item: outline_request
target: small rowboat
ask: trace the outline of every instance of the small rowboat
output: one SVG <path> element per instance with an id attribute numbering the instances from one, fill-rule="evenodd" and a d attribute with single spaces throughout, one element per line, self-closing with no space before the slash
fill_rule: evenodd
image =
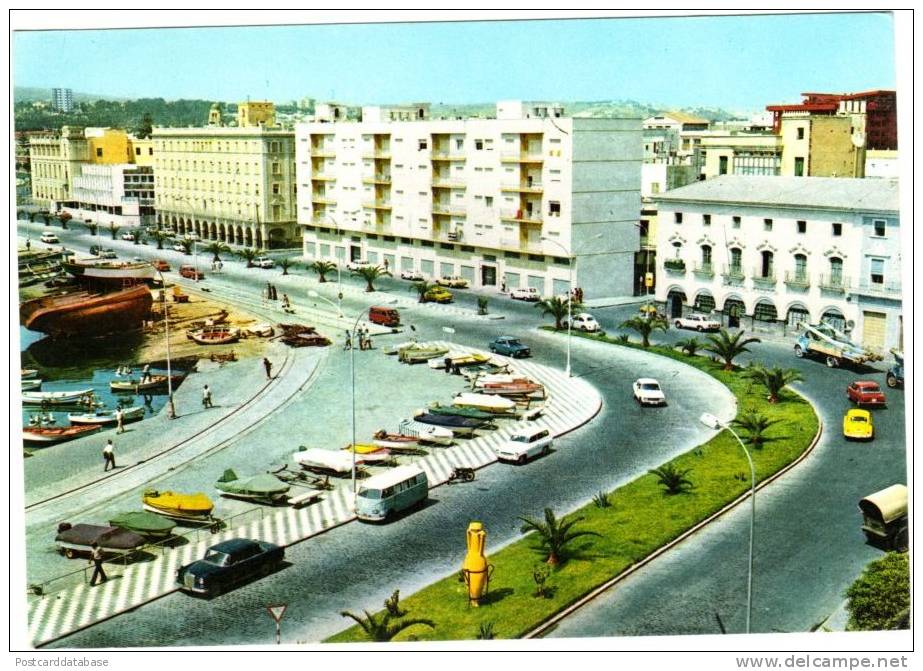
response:
<path id="1" fill-rule="evenodd" d="M 471 407 L 445 406 L 435 403 L 430 406 L 426 411 L 432 414 L 457 416 L 485 420 L 490 420 L 495 417 L 495 413 L 493 413 Z"/>
<path id="2" fill-rule="evenodd" d="M 402 350 L 416 345 L 416 340 L 410 340 L 403 342 L 397 344 L 385 347 L 383 350 L 386 355 L 397 355 Z"/>
<path id="3" fill-rule="evenodd" d="M 545 389 L 543 385 L 537 383 L 525 381 L 517 381 L 508 383 L 495 383 L 489 384 L 479 390 L 481 394 L 497 395 L 509 397 L 525 397 L 538 396 L 541 398 L 545 398 Z"/>
<path id="4" fill-rule="evenodd" d="M 60 551 L 68 558 L 73 558 L 79 555 L 91 553 L 93 544 L 97 544 L 100 550 L 107 555 L 121 555 L 130 554 L 146 544 L 146 540 L 141 536 L 125 529 L 113 526 L 104 526 L 85 524 L 72 525 L 66 522 L 58 525 L 58 532 L 55 539 Z"/>
<path id="5" fill-rule="evenodd" d="M 355 452 L 357 463 L 370 463 L 386 461 L 391 459 L 391 454 L 388 448 L 382 447 L 376 444 L 356 444 L 354 445 L 348 445 L 342 449 L 347 452 Z"/>
<path id="6" fill-rule="evenodd" d="M 190 338 L 200 345 L 217 345 L 230 344 L 238 341 L 240 334 L 239 329 L 226 327 L 217 326 L 215 327 L 207 327 L 189 334 Z"/>
<path id="7" fill-rule="evenodd" d="M 399 361 L 410 364 L 418 363 L 442 356 L 448 352 L 448 348 L 434 345 L 417 344 L 413 344 L 398 351 L 398 357 Z"/>
<path id="8" fill-rule="evenodd" d="M 451 415 L 439 415 L 423 412 L 414 416 L 414 421 L 425 424 L 435 425 L 438 427 L 444 427 L 450 429 L 455 435 L 462 436 L 470 436 L 474 430 L 483 428 L 489 426 L 489 422 L 485 420 Z"/>
<path id="9" fill-rule="evenodd" d="M 516 382 L 533 382 L 525 376 L 518 374 L 502 373 L 496 374 L 485 374 L 477 377 L 473 382 L 475 387 L 483 387 L 495 384 L 504 384 Z"/>
<path id="10" fill-rule="evenodd" d="M 259 323 L 246 327 L 246 332 L 250 335 L 261 337 L 270 337 L 274 334 L 274 330 L 271 324 L 265 323 Z"/>
<path id="11" fill-rule="evenodd" d="M 87 425 L 62 427 L 54 426 L 31 426 L 23 427 L 23 439 L 25 443 L 39 445 L 49 445 L 71 440 L 97 432 L 103 427 L 99 424 L 89 424 Z"/>
<path id="12" fill-rule="evenodd" d="M 293 458 L 295 462 L 301 465 L 304 469 L 325 474 L 340 476 L 351 474 L 353 463 L 352 455 L 343 451 L 335 451 L 316 448 L 309 448 L 304 450 L 294 453 Z"/>
<path id="13" fill-rule="evenodd" d="M 165 386 L 168 379 L 166 375 L 158 374 L 150 375 L 150 379 L 143 383 L 139 380 L 135 379 L 123 380 L 114 380 L 110 382 L 110 390 L 118 392 L 135 392 L 143 391 Z M 182 376 L 172 376 L 172 382 L 175 385 L 182 381 Z"/>
<path id="14" fill-rule="evenodd" d="M 420 444 L 448 446 L 452 445 L 454 437 L 453 431 L 447 427 L 430 424 L 416 422 L 412 420 L 406 420 L 401 422 L 399 430 L 409 435 L 417 436 Z"/>
<path id="15" fill-rule="evenodd" d="M 66 405 L 79 403 L 93 392 L 93 389 L 86 389 L 71 391 L 56 391 L 22 392 L 23 404 L 28 405 Z"/>
<path id="16" fill-rule="evenodd" d="M 215 504 L 203 493 L 199 492 L 190 494 L 168 491 L 161 491 L 149 489 L 142 494 L 142 501 L 144 509 L 177 521 L 207 522 L 212 520 L 211 515 Z"/>
<path id="17" fill-rule="evenodd" d="M 157 514 L 145 511 L 132 511 L 118 514 L 109 520 L 109 525 L 132 532 L 152 541 L 168 539 L 177 523 Z"/>
<path id="18" fill-rule="evenodd" d="M 68 419 L 72 425 L 96 424 L 107 425 L 113 425 L 117 423 L 116 415 L 115 411 L 103 410 L 93 413 L 68 413 Z M 143 419 L 145 412 L 145 408 L 141 406 L 130 407 L 123 409 L 123 423 L 126 423 Z"/>
<path id="19" fill-rule="evenodd" d="M 453 353 L 437 359 L 433 359 L 428 362 L 429 367 L 436 369 L 445 369 L 446 361 L 448 359 L 453 367 L 464 367 L 486 363 L 490 359 L 489 355 L 474 353 Z"/>
<path id="20" fill-rule="evenodd" d="M 43 381 L 40 379 L 22 379 L 21 382 L 21 390 L 25 391 L 37 389 L 41 387 Z"/>
<path id="21" fill-rule="evenodd" d="M 21 369 L 21 378 L 25 380 L 26 379 L 35 378 L 38 374 L 38 369 Z"/>
<path id="22" fill-rule="evenodd" d="M 280 503 L 286 500 L 290 485 L 271 474 L 265 473 L 243 478 L 237 476 L 233 469 L 226 469 L 220 479 L 216 482 L 215 487 L 228 496 L 270 505 Z"/>
<path id="23" fill-rule="evenodd" d="M 395 434 L 380 430 L 373 435 L 373 443 L 377 446 L 384 448 L 391 448 L 402 449 L 415 448 L 420 444 L 420 439 L 418 436 L 402 434 Z"/>
<path id="24" fill-rule="evenodd" d="M 507 412 L 516 409 L 516 403 L 512 400 L 495 395 L 480 394 L 463 392 L 457 395 L 452 402 L 454 406 L 471 407 L 489 412 Z"/>

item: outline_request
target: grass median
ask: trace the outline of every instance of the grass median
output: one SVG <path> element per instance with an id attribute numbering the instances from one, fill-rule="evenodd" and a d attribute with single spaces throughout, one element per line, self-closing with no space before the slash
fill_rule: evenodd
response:
<path id="1" fill-rule="evenodd" d="M 563 517 L 583 517 L 577 528 L 600 534 L 578 538 L 563 562 L 549 572 L 545 595 L 538 597 L 534 569 L 548 566 L 533 533 L 495 552 L 487 555 L 494 568 L 489 595 L 478 608 L 467 608 L 465 586 L 457 572 L 401 600 L 405 617 L 429 619 L 435 626 L 414 625 L 400 632 L 393 640 L 454 640 L 484 638 L 517 638 L 603 583 L 632 566 L 734 500 L 749 488 L 749 467 L 737 441 L 725 430 L 710 440 L 670 461 L 679 470 L 689 469 L 687 476 L 694 486 L 687 492 L 668 496 L 655 475 L 648 473 L 608 493 L 609 507 L 600 507 L 592 501 Z M 751 451 L 758 483 L 779 471 L 806 451 L 818 429 L 818 419 L 809 403 L 789 389 L 783 389 L 778 403 L 768 403 L 764 389 L 735 371 L 724 371 L 722 365 L 702 356 L 688 356 L 667 346 L 653 345 L 644 351 L 672 358 L 704 371 L 725 385 L 738 400 L 738 412 L 754 410 L 777 422 L 767 430 L 765 446 Z M 327 642 L 357 642 L 370 640 L 357 624 L 329 638 Z M 606 337 L 573 333 L 574 336 L 643 350 L 640 345 Z M 463 557 L 464 536 L 459 534 L 459 568 Z"/>

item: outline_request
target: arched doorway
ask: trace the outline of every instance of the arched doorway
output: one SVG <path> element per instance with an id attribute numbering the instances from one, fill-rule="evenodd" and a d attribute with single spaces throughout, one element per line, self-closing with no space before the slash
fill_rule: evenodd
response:
<path id="1" fill-rule="evenodd" d="M 270 249 L 281 248 L 285 247 L 287 242 L 285 230 L 281 228 L 273 228 L 268 231 L 268 246 Z"/>
<path id="2" fill-rule="evenodd" d="M 754 307 L 753 316 L 754 321 L 769 323 L 778 321 L 778 314 L 775 306 L 771 300 L 765 298 L 761 298 L 756 303 Z"/>
<path id="3" fill-rule="evenodd" d="M 247 227 L 244 238 L 245 242 L 245 246 L 250 247 L 252 246 L 252 233 L 251 228 Z"/>
<path id="4" fill-rule="evenodd" d="M 740 318 L 745 315 L 745 303 L 738 297 L 730 297 L 725 299 L 723 307 L 723 311 L 729 328 L 740 328 Z"/>
<path id="5" fill-rule="evenodd" d="M 217 229 L 217 225 L 212 221 L 209 228 L 209 238 L 214 241 L 218 239 Z"/>
<path id="6" fill-rule="evenodd" d="M 681 317 L 683 313 L 683 306 L 686 301 L 686 297 L 683 291 L 679 289 L 671 289 L 667 295 L 666 303 L 669 316 L 673 318 Z"/>
<path id="7" fill-rule="evenodd" d="M 827 324 L 840 331 L 846 331 L 846 319 L 842 312 L 838 309 L 833 307 L 829 307 L 822 313 L 820 321 Z"/>
<path id="8" fill-rule="evenodd" d="M 694 310 L 702 313 L 709 314 L 714 311 L 716 305 L 715 300 L 710 291 L 702 290 L 695 296 L 694 306 Z"/>
<path id="9" fill-rule="evenodd" d="M 800 303 L 794 303 L 788 307 L 786 315 L 786 327 L 791 330 L 796 331 L 800 330 L 806 325 L 810 324 L 810 313 L 804 304 Z"/>

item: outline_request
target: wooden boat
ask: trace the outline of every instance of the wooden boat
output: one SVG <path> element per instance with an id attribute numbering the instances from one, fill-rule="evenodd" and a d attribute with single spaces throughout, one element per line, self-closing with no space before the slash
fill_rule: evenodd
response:
<path id="1" fill-rule="evenodd" d="M 450 360 L 452 366 L 461 368 L 485 363 L 490 359 L 489 355 L 474 353 L 453 353 L 437 359 L 431 359 L 428 363 L 429 367 L 436 369 L 445 369 L 446 359 Z"/>
<path id="2" fill-rule="evenodd" d="M 108 521 L 111 526 L 123 529 L 139 535 L 150 541 L 156 541 L 169 538 L 176 526 L 176 522 L 155 513 L 144 511 L 133 511 L 117 514 Z"/>
<path id="3" fill-rule="evenodd" d="M 293 460 L 303 468 L 310 471 L 339 476 L 351 474 L 353 465 L 353 458 L 349 452 L 328 450 L 317 448 L 309 448 L 293 454 Z"/>
<path id="4" fill-rule="evenodd" d="M 545 398 L 545 388 L 542 384 L 526 381 L 516 381 L 507 383 L 492 383 L 478 389 L 481 394 L 498 395 L 508 397 L 531 397 L 536 396 L 541 398 Z"/>
<path id="5" fill-rule="evenodd" d="M 85 524 L 72 525 L 66 522 L 58 525 L 58 532 L 55 539 L 59 549 L 66 557 L 73 558 L 79 555 L 92 553 L 92 544 L 96 543 L 103 553 L 110 556 L 130 554 L 146 544 L 146 540 L 141 536 L 125 529 L 114 526 L 104 526 Z"/>
<path id="6" fill-rule="evenodd" d="M 25 391 L 37 389 L 41 387 L 43 381 L 40 379 L 22 379 L 21 382 L 21 391 Z"/>
<path id="7" fill-rule="evenodd" d="M 103 260 L 95 258 L 78 259 L 61 262 L 63 269 L 80 280 L 100 284 L 107 284 L 115 286 L 124 286 L 128 283 L 139 283 L 153 281 L 156 276 L 156 271 L 152 264 L 147 262 L 124 262 L 108 260 Z"/>
<path id="8" fill-rule="evenodd" d="M 470 407 L 490 412 L 507 412 L 516 409 L 516 403 L 509 399 L 493 395 L 482 394 L 463 392 L 454 397 L 452 403 L 456 406 Z"/>
<path id="9" fill-rule="evenodd" d="M 38 370 L 34 369 L 21 369 L 21 379 L 28 379 L 36 377 L 38 374 Z"/>
<path id="10" fill-rule="evenodd" d="M 386 461 L 391 459 L 390 449 L 374 444 L 362 444 L 348 445 L 341 449 L 347 452 L 356 452 L 356 463 L 372 463 Z"/>
<path id="11" fill-rule="evenodd" d="M 489 426 L 489 422 L 485 420 L 451 415 L 438 415 L 425 412 L 422 412 L 414 416 L 414 421 L 424 424 L 429 424 L 438 426 L 448 428 L 456 435 L 466 436 L 472 434 L 474 430 L 480 429 Z"/>
<path id="12" fill-rule="evenodd" d="M 462 375 L 469 381 L 476 379 L 489 374 L 507 374 L 510 370 L 510 364 L 492 359 L 486 362 L 465 367 L 462 371 Z"/>
<path id="13" fill-rule="evenodd" d="M 68 413 L 68 421 L 73 425 L 93 424 L 110 425 L 115 425 L 117 422 L 115 410 L 98 410 L 100 411 L 85 413 Z M 123 423 L 137 421 L 144 418 L 145 409 L 142 405 L 123 409 Z"/>
<path id="14" fill-rule="evenodd" d="M 448 348 L 434 345 L 418 344 L 413 344 L 398 351 L 398 357 L 399 361 L 410 364 L 418 363 L 442 356 L 448 352 Z"/>
<path id="15" fill-rule="evenodd" d="M 189 333 L 189 337 L 197 343 L 203 345 L 219 345 L 230 344 L 238 341 L 240 336 L 239 329 L 223 326 L 214 326 L 212 327 L 206 327 L 200 330 Z"/>
<path id="16" fill-rule="evenodd" d="M 385 448 L 409 449 L 418 447 L 420 440 L 419 436 L 413 435 L 389 433 L 384 430 L 380 430 L 375 433 L 373 437 L 373 441 L 374 445 Z"/>
<path id="17" fill-rule="evenodd" d="M 437 403 L 433 403 L 427 410 L 427 412 L 434 414 L 460 416 L 475 419 L 480 419 L 489 421 L 495 417 L 496 413 L 487 412 L 473 407 L 447 406 L 443 406 Z"/>
<path id="18" fill-rule="evenodd" d="M 259 323 L 246 327 L 247 334 L 259 337 L 270 337 L 274 334 L 274 330 L 271 324 L 265 323 Z"/>
<path id="19" fill-rule="evenodd" d="M 302 324 L 288 324 L 282 323 L 278 325 L 282 332 L 281 341 L 285 344 L 292 347 L 300 347 L 311 346 L 322 347 L 331 345 L 330 340 L 318 333 L 314 327 Z"/>
<path id="20" fill-rule="evenodd" d="M 64 442 L 97 432 L 103 427 L 99 424 L 85 424 L 85 425 L 62 427 L 56 426 L 23 426 L 23 439 L 25 443 L 37 445 L 49 445 Z"/>
<path id="21" fill-rule="evenodd" d="M 504 384 L 516 382 L 533 382 L 530 379 L 520 374 L 508 373 L 498 373 L 494 374 L 486 374 L 478 376 L 473 380 L 474 387 L 483 387 L 494 384 Z"/>
<path id="22" fill-rule="evenodd" d="M 138 379 L 131 378 L 127 380 L 114 380 L 110 381 L 110 390 L 118 392 L 130 392 L 135 393 L 160 387 L 166 386 L 168 379 L 166 375 L 160 374 L 153 374 L 148 381 L 143 383 Z M 174 386 L 183 380 L 183 376 L 175 375 L 171 377 Z"/>
<path id="23" fill-rule="evenodd" d="M 386 355 L 396 355 L 403 349 L 416 345 L 416 340 L 412 339 L 413 340 L 406 341 L 392 345 L 384 347 L 383 350 Z"/>
<path id="24" fill-rule="evenodd" d="M 409 435 L 417 437 L 421 445 L 432 445 L 449 446 L 453 444 L 454 440 L 454 434 L 452 430 L 446 427 L 430 424 L 420 423 L 413 420 L 405 420 L 400 423 L 399 430 L 401 434 Z"/>
<path id="25" fill-rule="evenodd" d="M 199 492 L 190 494 L 168 491 L 161 491 L 154 489 L 147 489 L 142 496 L 142 501 L 144 509 L 174 520 L 197 522 L 195 521 L 206 522 L 211 521 L 211 514 L 214 508 L 212 501 L 203 493 Z"/>
<path id="26" fill-rule="evenodd" d="M 71 405 L 79 403 L 93 393 L 93 389 L 80 389 L 82 390 L 64 391 L 38 391 L 22 392 L 23 405 Z"/>
<path id="27" fill-rule="evenodd" d="M 236 498 L 272 505 L 286 501 L 290 485 L 271 474 L 265 473 L 243 478 L 237 476 L 233 469 L 226 469 L 220 479 L 216 482 L 215 487 L 226 495 Z"/>
<path id="28" fill-rule="evenodd" d="M 43 297 L 25 302 L 20 307 L 20 323 L 28 329 L 45 333 L 55 337 L 92 336 L 113 333 L 122 333 L 140 328 L 144 320 L 149 317 L 152 301 L 151 292 L 145 285 L 105 294 L 80 292 L 58 296 Z"/>

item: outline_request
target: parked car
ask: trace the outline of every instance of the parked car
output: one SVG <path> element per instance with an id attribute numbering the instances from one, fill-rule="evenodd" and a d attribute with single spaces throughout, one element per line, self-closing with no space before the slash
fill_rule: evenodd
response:
<path id="1" fill-rule="evenodd" d="M 60 242 L 60 241 L 56 234 L 52 231 L 43 231 L 40 239 L 42 243 L 51 244 L 56 244 Z"/>
<path id="2" fill-rule="evenodd" d="M 532 301 L 539 301 L 541 297 L 538 290 L 532 287 L 521 287 L 512 290 L 510 293 L 510 298 L 515 300 Z"/>
<path id="3" fill-rule="evenodd" d="M 847 386 L 847 397 L 858 406 L 864 405 L 882 407 L 886 406 L 886 399 L 884 394 L 879 385 L 875 381 L 862 380 L 858 380 L 851 383 Z"/>
<path id="4" fill-rule="evenodd" d="M 365 260 L 354 260 L 346 263 L 347 270 L 351 271 L 355 271 L 364 268 L 369 268 L 374 267 L 378 264 L 373 264 Z"/>
<path id="5" fill-rule="evenodd" d="M 448 303 L 453 301 L 453 294 L 443 287 L 439 286 L 433 286 L 425 292 L 424 297 L 425 300 L 439 303 Z"/>
<path id="6" fill-rule="evenodd" d="M 101 258 L 108 259 L 112 259 L 117 258 L 116 252 L 111 248 L 105 248 L 100 251 L 98 255 Z"/>
<path id="7" fill-rule="evenodd" d="M 489 351 L 515 358 L 530 356 L 530 348 L 522 343 L 518 338 L 507 336 L 500 336 L 493 340 L 489 345 Z"/>
<path id="8" fill-rule="evenodd" d="M 874 439 L 874 427 L 870 411 L 859 409 L 849 409 L 843 419 L 843 434 L 845 439 L 868 440 Z"/>
<path id="9" fill-rule="evenodd" d="M 280 566 L 284 558 L 284 549 L 269 542 L 241 538 L 237 538 L 218 543 L 210 547 L 203 558 L 181 567 L 176 572 L 176 584 L 184 591 L 213 596 L 217 596 L 232 586 L 255 576 L 269 574 Z"/>
<path id="10" fill-rule="evenodd" d="M 275 265 L 274 261 L 272 258 L 265 256 L 260 256 L 255 258 L 252 265 L 262 268 L 273 268 Z"/>
<path id="11" fill-rule="evenodd" d="M 192 265 L 182 265 L 179 270 L 179 274 L 183 277 L 189 279 L 198 280 L 206 278 L 202 271 L 198 270 Z"/>
<path id="12" fill-rule="evenodd" d="M 598 332 L 600 328 L 599 324 L 591 314 L 587 313 L 579 313 L 573 317 L 572 329 L 588 332 Z M 568 323 L 566 319 L 562 321 L 563 328 L 567 328 Z"/>
<path id="13" fill-rule="evenodd" d="M 166 261 L 161 259 L 156 259 L 158 260 L 153 261 L 153 265 L 156 270 L 163 272 L 167 272 L 171 270 L 170 265 Z"/>
<path id="14" fill-rule="evenodd" d="M 369 321 L 381 325 L 388 327 L 396 327 L 400 325 L 400 319 L 399 312 L 393 308 L 378 306 L 371 306 L 369 309 Z"/>
<path id="15" fill-rule="evenodd" d="M 195 233 L 188 233 L 184 235 L 184 239 L 191 241 L 199 241 L 200 239 L 199 235 Z"/>
<path id="16" fill-rule="evenodd" d="M 436 283 L 441 286 L 453 288 L 467 288 L 469 285 L 469 281 L 459 276 L 444 276 L 437 279 Z"/>
<path id="17" fill-rule="evenodd" d="M 421 281 L 425 279 L 423 275 L 420 271 L 416 270 L 402 270 L 400 274 L 401 279 L 404 279 L 414 281 Z"/>
<path id="18" fill-rule="evenodd" d="M 633 392 L 635 400 L 642 405 L 666 405 L 666 400 L 665 395 L 660 386 L 657 380 L 650 378 L 640 378 L 633 383 Z"/>
<path id="19" fill-rule="evenodd" d="M 179 243 L 175 243 L 172 247 L 173 250 L 181 253 L 185 253 L 186 249 L 183 245 Z"/>
<path id="20" fill-rule="evenodd" d="M 123 234 L 122 233 L 121 238 L 122 240 L 132 242 L 136 239 L 133 233 L 127 232 Z"/>
<path id="21" fill-rule="evenodd" d="M 699 314 L 693 314 L 686 317 L 679 317 L 675 319 L 674 324 L 676 328 L 692 329 L 700 332 L 707 331 L 716 331 L 720 330 L 721 326 L 720 322 L 716 320 L 710 319 L 705 315 Z"/>
<path id="22" fill-rule="evenodd" d="M 518 431 L 512 434 L 509 439 L 494 448 L 499 461 L 516 462 L 521 465 L 530 459 L 548 453 L 553 445 L 553 438 L 547 428 L 529 427 Z"/>

